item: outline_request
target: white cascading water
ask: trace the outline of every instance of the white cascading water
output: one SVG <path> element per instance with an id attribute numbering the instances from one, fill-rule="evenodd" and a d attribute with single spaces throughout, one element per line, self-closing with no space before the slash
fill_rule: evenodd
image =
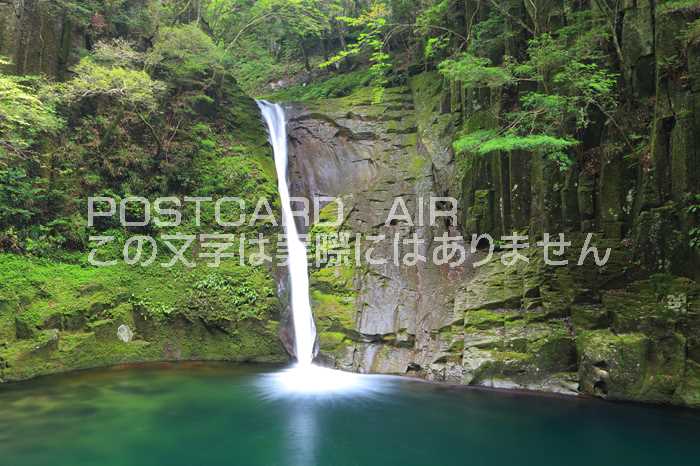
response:
<path id="1" fill-rule="evenodd" d="M 295 348 L 298 364 L 293 368 L 272 374 L 265 379 L 264 388 L 269 397 L 288 396 L 321 396 L 373 392 L 367 388 L 374 387 L 374 391 L 378 390 L 378 385 L 370 385 L 368 378 L 359 375 L 320 367 L 312 364 L 316 335 L 316 330 L 310 305 L 308 269 L 306 247 L 299 237 L 291 206 L 287 176 L 288 170 L 288 152 L 286 119 L 284 111 L 281 106 L 265 101 L 257 102 L 268 128 L 270 142 L 273 148 L 281 201 L 283 225 L 287 236 L 288 258 L 288 266 L 290 279 L 291 309 L 295 334 Z"/>
<path id="2" fill-rule="evenodd" d="M 316 336 L 316 331 L 310 304 L 308 271 L 306 246 L 300 239 L 292 211 L 287 177 L 288 167 L 288 153 L 286 119 L 284 111 L 280 105 L 264 101 L 257 102 L 268 128 L 270 143 L 273 149 L 282 211 L 282 220 L 286 235 L 288 251 L 288 265 L 290 281 L 291 306 L 295 336 L 295 350 L 299 366 L 310 366 L 312 362 Z"/>

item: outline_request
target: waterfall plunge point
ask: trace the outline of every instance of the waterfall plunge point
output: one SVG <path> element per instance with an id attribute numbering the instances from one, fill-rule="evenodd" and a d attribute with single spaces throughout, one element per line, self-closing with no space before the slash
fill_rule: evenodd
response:
<path id="1" fill-rule="evenodd" d="M 288 263 L 290 282 L 291 305 L 295 338 L 295 351 L 299 366 L 310 366 L 312 362 L 315 343 L 316 333 L 309 297 L 309 287 L 307 257 L 306 248 L 299 236 L 292 212 L 287 178 L 288 166 L 288 156 L 286 119 L 284 111 L 280 105 L 258 100 L 258 105 L 268 128 L 269 139 L 273 149 L 282 211 L 282 222 L 285 230 L 288 250 Z"/>
<path id="2" fill-rule="evenodd" d="M 305 244 L 300 239 L 292 211 L 287 177 L 288 167 L 287 123 L 284 111 L 280 105 L 264 101 L 257 101 L 258 105 L 268 129 L 269 139 L 273 149 L 282 211 L 282 221 L 286 235 L 288 251 L 288 264 L 290 283 L 291 307 L 294 328 L 297 365 L 290 369 L 271 375 L 267 380 L 267 391 L 272 396 L 288 394 L 316 395 L 326 393 L 349 393 L 369 389 L 369 377 L 320 367 L 312 364 L 316 337 L 316 330 L 310 304 L 307 253 Z"/>

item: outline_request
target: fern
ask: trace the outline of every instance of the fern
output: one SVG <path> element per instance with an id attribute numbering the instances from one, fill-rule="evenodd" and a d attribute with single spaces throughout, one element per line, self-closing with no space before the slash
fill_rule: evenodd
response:
<path id="1" fill-rule="evenodd" d="M 565 151 L 577 145 L 578 141 L 571 139 L 559 138 L 544 134 L 521 136 L 510 134 L 500 135 L 494 130 L 481 130 L 466 135 L 456 140 L 453 144 L 454 150 L 461 154 L 468 153 L 481 156 L 500 151 L 505 152 L 522 151 L 542 154 L 559 165 L 562 170 L 568 169 L 573 162 Z"/>
<path id="2" fill-rule="evenodd" d="M 438 66 L 439 72 L 449 79 L 462 82 L 466 87 L 498 87 L 512 82 L 514 78 L 506 68 L 492 65 L 490 59 L 478 57 L 468 53 L 464 53 L 459 58 L 446 60 Z"/>

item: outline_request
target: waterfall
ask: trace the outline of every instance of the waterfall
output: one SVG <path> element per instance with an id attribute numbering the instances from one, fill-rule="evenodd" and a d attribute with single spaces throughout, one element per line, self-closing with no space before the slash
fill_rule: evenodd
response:
<path id="1" fill-rule="evenodd" d="M 258 105 L 268 128 L 269 139 L 273 148 L 282 210 L 282 222 L 287 236 L 288 266 L 290 281 L 291 308 L 295 337 L 295 350 L 298 363 L 295 367 L 271 375 L 265 379 L 265 392 L 271 397 L 292 395 L 313 396 L 347 394 L 377 390 L 376 379 L 373 385 L 369 379 L 359 375 L 321 367 L 312 364 L 316 335 L 316 330 L 310 305 L 308 269 L 306 247 L 299 237 L 292 210 L 288 182 L 288 152 L 286 119 L 284 111 L 281 106 L 265 101 L 257 101 Z"/>
<path id="2" fill-rule="evenodd" d="M 282 106 L 265 101 L 257 101 L 258 105 L 268 128 L 270 143 L 273 147 L 275 164 L 278 178 L 278 186 L 281 202 L 283 226 L 286 234 L 288 253 L 288 267 L 290 279 L 291 308 L 295 337 L 295 349 L 298 362 L 300 366 L 309 366 L 312 362 L 316 335 L 316 331 L 310 304 L 308 271 L 306 247 L 299 237 L 291 206 L 290 196 L 287 178 L 288 168 L 288 153 L 286 119 Z"/>

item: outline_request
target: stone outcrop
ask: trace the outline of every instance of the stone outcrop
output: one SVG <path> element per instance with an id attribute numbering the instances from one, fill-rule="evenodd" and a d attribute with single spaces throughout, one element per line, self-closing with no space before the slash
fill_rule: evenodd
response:
<path id="1" fill-rule="evenodd" d="M 619 33 L 624 77 L 638 108 L 623 109 L 650 141 L 648 153 L 595 150 L 620 143 L 620 134 L 602 124 L 586 136 L 585 150 L 593 154 L 565 172 L 549 160 L 527 152 L 499 153 L 481 157 L 456 155 L 451 148 L 456 135 L 494 127 L 503 103 L 500 89 L 470 88 L 429 72 L 411 77 L 405 85 L 388 89 L 381 104 L 373 103 L 369 88 L 344 98 L 288 107 L 294 195 L 341 196 L 345 204 L 341 227 L 301 226 L 312 237 L 329 232 L 347 235 L 348 247 L 387 261 L 384 265 L 346 263 L 311 269 L 311 295 L 319 333 L 320 360 L 356 372 L 416 375 L 432 381 L 503 388 L 517 388 L 700 407 L 700 256 L 689 245 L 689 233 L 698 220 L 689 213 L 689 197 L 700 192 L 700 41 L 680 33 L 700 18 L 700 7 L 693 1 L 624 1 Z M 144 290 L 140 300 L 92 289 L 69 283 L 45 290 L 52 282 L 33 282 L 0 295 L 0 379 L 16 380 L 53 372 L 115 363 L 153 360 L 222 359 L 241 361 L 280 361 L 286 358 L 277 340 L 278 332 L 289 354 L 293 352 L 288 312 L 278 312 L 277 302 L 258 318 L 233 319 L 223 290 L 209 289 L 210 277 L 201 276 L 202 288 L 178 289 L 177 301 L 156 292 L 179 281 L 158 278 L 158 288 Z M 100 38 L 123 37 L 148 42 L 148 31 L 107 30 L 97 12 L 83 11 L 79 19 L 68 10 L 72 4 L 42 0 L 0 1 L 0 55 L 12 58 L 11 72 L 26 74 L 43 73 L 61 79 L 80 53 Z M 435 266 L 431 260 L 438 236 L 507 235 L 515 231 L 528 233 L 533 247 L 525 252 L 529 261 L 505 267 L 501 243 L 489 264 L 474 268 L 488 253 L 477 247 L 461 267 Z M 428 210 L 429 196 L 459 198 L 458 221 L 428 225 L 386 221 L 395 198 L 403 198 L 412 217 Z M 546 233 L 565 233 L 572 242 L 567 266 L 547 266 L 535 244 Z M 578 253 L 589 231 L 598 247 L 612 249 L 606 266 L 578 265 Z M 237 130 L 263 140 L 252 100 L 236 97 L 245 104 L 231 115 L 245 124 Z M 411 240 L 419 243 L 416 253 L 429 259 L 414 265 L 393 261 L 412 251 Z M 316 212 L 322 219 L 338 218 L 339 212 L 330 203 Z M 386 237 L 375 244 L 356 244 L 355 234 Z M 284 302 L 285 271 L 278 269 L 277 283 Z M 336 246 L 313 247 L 312 253 L 338 253 Z M 511 14 L 537 15 L 515 2 Z M 40 277 L 53 277 L 54 271 L 37 266 Z M 136 278 L 125 272 L 123 282 L 133 288 Z M 122 4 L 127 9 L 143 6 L 138 0 Z"/>
<path id="2" fill-rule="evenodd" d="M 68 13 L 54 2 L 42 0 L 14 0 L 0 3 L 0 54 L 9 57 L 13 63 L 13 71 L 19 74 L 45 74 L 51 76 L 62 76 L 66 70 L 70 60 L 77 58 L 71 54 L 78 48 L 85 48 L 85 39 L 79 28 L 75 27 Z"/>
<path id="3" fill-rule="evenodd" d="M 382 104 L 372 104 L 368 91 L 291 110 L 290 134 L 296 195 L 344 196 L 347 212 L 340 232 L 387 236 L 386 241 L 374 246 L 374 257 L 388 258 L 388 264 L 320 268 L 312 271 L 312 299 L 319 326 L 322 358 L 337 367 L 360 372 L 410 374 L 437 381 L 504 388 L 520 388 L 641 401 L 700 406 L 698 337 L 700 320 L 699 260 L 697 251 L 689 248 L 686 197 L 700 190 L 696 124 L 700 119 L 698 105 L 698 44 L 681 44 L 677 32 L 682 25 L 700 17 L 700 10 L 692 5 L 651 9 L 637 4 L 627 6 L 622 37 L 627 69 L 641 105 L 650 107 L 652 143 L 648 159 L 639 161 L 623 155 L 603 156 L 597 166 L 575 166 L 564 173 L 552 162 L 531 153 L 495 154 L 465 161 L 450 148 L 456 133 L 492 127 L 492 113 L 500 105 L 498 92 L 446 83 L 434 72 L 412 77 L 408 86 L 389 89 Z M 393 240 L 423 239 L 419 254 L 431 258 L 437 237 L 446 232 L 469 239 L 472 234 L 508 235 L 516 230 L 530 234 L 529 262 L 507 267 L 499 261 L 504 252 L 498 250 L 489 264 L 474 269 L 471 264 L 484 258 L 484 250 L 473 252 L 462 267 L 394 264 Z M 395 197 L 403 197 L 412 216 L 429 196 L 452 196 L 460 200 L 459 222 L 427 226 L 385 223 Z M 541 249 L 533 246 L 546 233 L 564 233 L 574 245 L 567 251 L 568 266 L 547 266 Z M 611 248 L 611 256 L 604 268 L 594 265 L 590 256 L 582 267 L 576 263 L 588 232 L 598 248 Z M 683 49 L 678 73 L 666 73 L 664 57 L 673 56 Z M 605 145 L 620 136 L 611 131 L 597 131 L 592 144 Z"/>
<path id="4" fill-rule="evenodd" d="M 61 79 L 65 78 L 71 66 L 77 63 L 82 55 L 93 47 L 97 41 L 118 37 L 127 38 L 138 46 L 148 43 L 152 38 L 153 32 L 141 11 L 147 7 L 145 0 L 132 0 L 111 5 L 102 5 L 98 2 L 91 3 L 77 2 L 62 2 L 54 0 L 1 0 L 0 5 L 0 55 L 9 58 L 12 63 L 7 71 L 17 74 L 40 74 Z"/>

